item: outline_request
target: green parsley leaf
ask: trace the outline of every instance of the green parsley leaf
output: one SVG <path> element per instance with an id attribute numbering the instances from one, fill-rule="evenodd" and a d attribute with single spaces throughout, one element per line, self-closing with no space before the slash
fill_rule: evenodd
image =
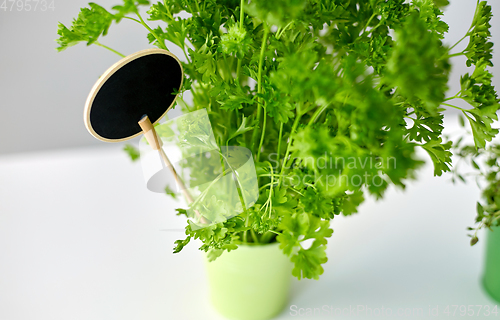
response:
<path id="1" fill-rule="evenodd" d="M 129 144 L 126 144 L 123 149 L 129 156 L 132 161 L 135 161 L 139 159 L 140 157 L 140 153 L 138 149 L 133 146 Z"/>
<path id="2" fill-rule="evenodd" d="M 98 37 L 106 35 L 110 26 L 114 19 L 114 16 L 102 7 L 94 3 L 89 3 L 89 8 L 82 8 L 77 18 L 73 20 L 72 25 L 69 29 L 61 23 L 59 23 L 57 32 L 60 37 L 56 40 L 59 45 L 57 49 L 58 51 L 62 51 L 80 42 L 87 42 L 87 45 L 90 45 L 97 41 Z"/>

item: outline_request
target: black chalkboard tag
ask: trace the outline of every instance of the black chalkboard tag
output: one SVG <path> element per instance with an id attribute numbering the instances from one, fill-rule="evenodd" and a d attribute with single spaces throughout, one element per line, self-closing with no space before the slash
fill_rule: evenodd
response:
<path id="1" fill-rule="evenodd" d="M 101 76 L 92 89 L 85 104 L 84 115 L 85 126 L 94 137 L 102 141 L 115 142 L 127 140 L 139 135 L 143 134 L 152 148 L 158 151 L 165 165 L 164 170 L 168 170 L 174 177 L 188 203 L 192 203 L 193 199 L 162 148 L 162 143 L 154 128 L 154 124 L 158 122 L 174 104 L 176 97 L 182 86 L 183 80 L 183 70 L 180 61 L 168 51 L 161 49 L 147 49 L 125 57 L 112 66 Z M 201 223 L 207 224 L 207 219 L 200 217 Z M 196 215 L 200 216 L 199 212 L 195 211 Z"/>
<path id="2" fill-rule="evenodd" d="M 109 142 L 116 142 L 130 139 L 142 133 L 142 129 L 138 123 L 146 114 L 153 124 L 157 123 L 173 105 L 177 96 L 174 92 L 179 92 L 183 82 L 183 71 L 180 60 L 168 51 L 161 49 L 146 49 L 127 56 L 113 65 L 101 76 L 92 89 L 86 101 L 84 113 L 84 121 L 87 129 L 97 139 Z"/>

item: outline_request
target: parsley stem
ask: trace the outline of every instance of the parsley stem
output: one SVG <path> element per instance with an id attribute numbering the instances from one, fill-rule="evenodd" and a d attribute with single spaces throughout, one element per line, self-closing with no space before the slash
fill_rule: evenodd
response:
<path id="1" fill-rule="evenodd" d="M 267 121 L 266 112 L 266 108 L 265 106 L 263 107 L 264 109 L 263 124 L 261 137 L 258 149 L 257 160 L 261 159 L 260 158 L 261 151 L 264 138 L 265 134 L 266 126 L 266 119 Z"/>
<path id="2" fill-rule="evenodd" d="M 467 111 L 462 108 L 449 104 L 445 103 L 440 103 L 443 105 L 451 107 L 462 111 Z"/>
<path id="3" fill-rule="evenodd" d="M 321 114 L 329 105 L 328 103 L 324 105 L 317 109 L 311 118 L 308 124 L 308 126 L 312 125 L 313 123 L 317 121 L 317 119 Z"/>
<path id="4" fill-rule="evenodd" d="M 196 199 L 195 201 L 190 204 L 190 207 L 193 208 L 201 201 L 203 201 L 206 196 L 212 187 L 223 177 L 228 173 L 233 173 L 234 171 L 230 169 L 227 169 L 217 176 L 208 186 Z"/>
<path id="5" fill-rule="evenodd" d="M 302 196 L 303 196 L 305 195 L 294 188 L 293 187 L 289 188 L 289 189 Z"/>
<path id="6" fill-rule="evenodd" d="M 364 27 L 363 26 L 362 34 L 364 34 L 366 30 L 366 29 L 369 25 L 373 18 L 375 18 L 377 15 L 377 13 L 373 13 L 366 23 Z"/>
<path id="7" fill-rule="evenodd" d="M 444 101 L 447 101 L 455 99 L 459 97 L 460 92 L 451 97 L 445 98 Z"/>
<path id="8" fill-rule="evenodd" d="M 242 63 L 242 59 L 238 59 L 237 63 L 236 76 L 237 83 L 240 84 L 240 71 Z"/>
<path id="9" fill-rule="evenodd" d="M 109 47 L 102 44 L 97 41 L 95 41 L 94 44 L 95 44 L 106 49 L 111 51 L 120 56 L 123 58 L 126 56 L 122 54 L 121 53 Z"/>
<path id="10" fill-rule="evenodd" d="M 460 39 L 460 40 L 450 47 L 448 51 L 450 51 L 461 42 L 467 37 L 469 36 L 469 34 L 468 32 L 465 36 Z"/>
<path id="11" fill-rule="evenodd" d="M 248 230 L 245 230 L 243 233 L 243 242 L 246 243 L 247 243 L 247 234 Z M 247 215 L 245 221 L 245 227 L 248 227 L 249 219 L 249 214 L 247 210 Z"/>
<path id="12" fill-rule="evenodd" d="M 254 243 L 258 244 L 259 242 L 259 241 L 256 235 L 254 230 L 252 229 L 250 229 L 251 233 Z"/>
<path id="13" fill-rule="evenodd" d="M 283 127 L 284 123 L 282 122 L 281 121 L 279 134 L 278 141 L 277 155 L 277 159 L 276 161 L 279 167 L 280 159 L 281 145 L 282 135 Z"/>
<path id="14" fill-rule="evenodd" d="M 272 185 L 274 183 L 268 183 L 264 185 L 259 188 L 259 191 L 267 187 Z"/>
<path id="15" fill-rule="evenodd" d="M 270 243 L 271 239 L 273 239 L 275 236 L 276 235 L 271 232 L 267 231 L 261 236 L 260 241 L 260 243 L 267 244 L 265 243 Z"/>
<path id="16" fill-rule="evenodd" d="M 136 22 L 140 24 L 142 24 L 140 21 L 140 20 L 130 17 L 126 16 L 122 17 L 125 19 L 128 19 Z"/>
<path id="17" fill-rule="evenodd" d="M 258 177 L 278 177 L 281 175 L 277 174 L 259 174 Z"/>
<path id="18" fill-rule="evenodd" d="M 264 23 L 264 33 L 262 41 L 261 50 L 259 59 L 258 80 L 258 93 L 261 94 L 262 92 L 262 72 L 264 59 L 264 55 L 269 31 L 269 28 Z M 261 109 L 264 109 L 264 115 L 262 131 L 261 137 L 259 145 L 257 152 L 257 161 L 259 160 L 262 146 L 265 134 L 266 126 L 266 110 L 263 99 L 259 98 L 260 103 L 258 104 L 257 119 L 260 122 Z"/>
<path id="19" fill-rule="evenodd" d="M 465 54 L 464 52 L 459 52 L 457 53 L 452 54 L 446 56 L 449 58 L 454 57 L 462 55 L 466 55 Z"/>
<path id="20" fill-rule="evenodd" d="M 168 50 L 165 44 L 164 43 L 154 31 L 150 28 L 148 24 L 145 23 L 143 19 L 139 13 L 140 12 L 137 12 L 137 16 L 139 17 L 141 24 L 143 24 L 148 30 L 157 40 L 160 47 L 168 51 Z"/>
<path id="21" fill-rule="evenodd" d="M 188 62 L 190 63 L 192 62 L 189 56 L 188 55 L 188 54 L 185 49 L 185 47 L 182 47 L 183 52 Z"/>
<path id="22" fill-rule="evenodd" d="M 188 112 L 192 112 L 195 110 L 191 110 L 189 106 L 183 98 L 183 96 L 179 95 L 177 96 L 177 100 L 178 100 L 183 103 Z"/>
<path id="23" fill-rule="evenodd" d="M 280 177 L 278 181 L 278 187 L 281 183 L 282 179 L 282 175 L 289 155 L 291 144 L 293 140 L 292 136 L 296 129 L 302 116 L 303 115 L 298 112 L 297 111 L 296 117 L 291 130 L 287 147 L 285 155 L 283 159 L 283 163 L 280 172 Z"/>
<path id="24" fill-rule="evenodd" d="M 303 183 L 306 185 L 314 189 L 315 190 L 317 190 L 316 186 L 312 185 L 314 184 L 308 183 Z"/>
<path id="25" fill-rule="evenodd" d="M 246 0 L 241 0 L 240 5 L 240 30 L 243 30 L 244 14 L 243 5 L 244 7 L 244 1 Z M 236 76 L 238 85 L 240 82 L 240 71 L 242 63 L 242 59 L 244 58 L 239 58 L 237 63 Z"/>
<path id="26" fill-rule="evenodd" d="M 283 34 L 294 22 L 293 20 L 289 22 L 285 27 L 278 29 L 278 30 L 276 34 L 276 39 L 278 39 L 279 40 Z"/>
<path id="27" fill-rule="evenodd" d="M 240 5 L 240 29 L 243 29 L 244 15 L 244 9 L 243 11 L 244 5 L 244 1 L 246 0 L 241 0 Z"/>
<path id="28" fill-rule="evenodd" d="M 145 23 L 139 12 L 136 12 L 136 14 L 140 20 L 135 19 L 130 17 L 123 17 L 134 21 L 135 21 L 143 25 L 156 39 L 158 43 L 158 46 L 163 49 L 169 51 L 165 45 L 164 42 L 162 42 L 158 35 Z"/>

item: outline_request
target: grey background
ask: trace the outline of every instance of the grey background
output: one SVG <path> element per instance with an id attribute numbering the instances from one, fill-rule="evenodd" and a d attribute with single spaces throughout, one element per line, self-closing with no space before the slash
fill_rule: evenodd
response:
<path id="1" fill-rule="evenodd" d="M 77 15 L 80 7 L 86 6 L 88 1 L 76 0 L 68 1 L 54 0 L 55 10 L 30 12 L 13 10 L 6 12 L 0 9 L 0 154 L 26 152 L 84 146 L 102 146 L 103 143 L 93 138 L 86 130 L 83 123 L 83 107 L 88 93 L 100 74 L 120 58 L 118 56 L 100 47 L 81 44 L 60 53 L 56 53 L 57 21 L 61 22 L 68 26 Z M 146 37 L 148 31 L 134 21 L 124 20 L 119 26 L 113 25 L 108 34 L 101 42 L 127 55 L 140 50 L 150 47 Z M 470 0 L 452 0 L 445 13 L 444 19 L 450 26 L 451 32 L 447 35 L 446 43 L 452 44 L 464 35 L 471 23 L 476 1 Z M 454 67 L 450 83 L 450 95 L 458 91 L 459 78 L 466 70 L 463 57 L 453 58 Z M 492 23 L 493 43 L 500 43 L 500 2 L 490 0 L 493 10 L 494 18 Z M 121 2 L 118 0 L 99 0 L 98 3 L 108 9 Z M 499 75 L 499 56 L 495 53 L 493 74 Z M 174 49 L 173 53 L 182 58 L 182 53 Z M 461 50 L 466 44 L 465 40 L 456 50 Z M 498 76 L 493 82 L 499 87 Z"/>

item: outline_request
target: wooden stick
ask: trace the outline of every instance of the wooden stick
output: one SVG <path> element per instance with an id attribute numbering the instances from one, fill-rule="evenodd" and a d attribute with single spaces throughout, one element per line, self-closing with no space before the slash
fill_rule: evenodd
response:
<path id="1" fill-rule="evenodd" d="M 143 131 L 145 137 L 148 142 L 153 150 L 159 151 L 161 157 L 164 163 L 171 171 L 174 176 L 176 183 L 180 187 L 181 191 L 187 200 L 189 205 L 195 201 L 192 196 L 187 189 L 183 181 L 176 171 L 169 159 L 162 148 L 163 144 L 161 140 L 158 136 L 154 128 L 147 115 L 144 115 L 138 123 Z M 196 209 L 194 211 L 202 224 L 207 224 L 208 222 Z"/>

